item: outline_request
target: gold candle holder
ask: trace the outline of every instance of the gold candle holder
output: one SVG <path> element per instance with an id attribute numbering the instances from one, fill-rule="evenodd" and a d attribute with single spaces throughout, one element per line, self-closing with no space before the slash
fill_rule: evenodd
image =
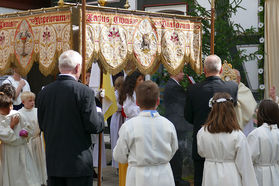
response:
<path id="1" fill-rule="evenodd" d="M 98 0 L 99 5 L 101 6 L 105 6 L 107 2 L 107 0 Z"/>
<path id="2" fill-rule="evenodd" d="M 126 2 L 124 6 L 125 9 L 129 9 L 130 7 L 129 1 L 127 0 L 126 1 Z"/>
<path id="3" fill-rule="evenodd" d="M 63 6 L 64 4 L 64 0 L 59 0 L 58 2 L 58 6 Z"/>

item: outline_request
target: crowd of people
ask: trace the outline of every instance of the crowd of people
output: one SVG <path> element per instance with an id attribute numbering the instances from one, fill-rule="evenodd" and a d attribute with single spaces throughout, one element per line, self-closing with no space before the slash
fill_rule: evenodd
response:
<path id="1" fill-rule="evenodd" d="M 257 105 L 250 90 L 239 81 L 225 81 L 221 79 L 222 69 L 221 59 L 216 55 L 209 55 L 204 62 L 204 72 L 206 79 L 199 83 L 188 86 L 186 92 L 180 83 L 184 77 L 183 71 L 171 76 L 166 84 L 163 97 L 165 110 L 164 116 L 160 115 L 157 110 L 160 100 L 160 91 L 157 84 L 149 80 L 145 81 L 145 76 L 138 71 L 124 77 L 120 76 L 115 81 L 115 93 L 117 100 L 117 111 L 112 115 L 110 126 L 112 157 L 112 167 L 119 169 L 119 186 L 187 186 L 191 184 L 182 178 L 184 160 L 182 156 L 186 153 L 192 154 L 194 169 L 194 186 L 279 186 L 279 115 L 278 98 L 273 87 L 270 92 L 271 99 L 263 100 Z M 70 50 L 60 54 L 58 67 L 60 72 L 55 81 L 44 87 L 37 96 L 35 109 L 35 95 L 16 71 L 0 88 L 0 186 L 92 186 L 93 182 L 94 164 L 96 145 L 92 145 L 92 136 L 103 132 L 105 123 L 100 104 L 93 90 L 89 87 L 79 82 L 82 59 L 80 53 Z M 186 138 L 192 131 L 194 137 L 190 140 Z M 251 116 L 255 113 L 256 117 L 254 122 Z M 11 82 L 11 78 L 15 81 L 17 85 Z"/>

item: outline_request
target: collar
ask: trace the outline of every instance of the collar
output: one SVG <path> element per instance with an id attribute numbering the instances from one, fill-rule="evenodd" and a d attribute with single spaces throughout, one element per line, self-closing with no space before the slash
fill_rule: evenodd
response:
<path id="1" fill-rule="evenodd" d="M 207 80 L 221 80 L 220 76 L 210 76 L 205 79 Z"/>
<path id="2" fill-rule="evenodd" d="M 141 116 L 152 117 L 152 118 L 160 115 L 159 114 L 156 110 L 143 110 L 138 114 Z"/>
<path id="3" fill-rule="evenodd" d="M 61 78 L 62 79 L 66 78 L 64 79 L 69 79 L 66 77 L 71 77 L 72 80 L 72 78 L 77 81 L 76 77 L 74 75 L 70 74 L 59 74 L 58 76 L 59 80 Z"/>
<path id="4" fill-rule="evenodd" d="M 180 84 L 176 79 L 172 78 L 171 79 L 176 82 L 180 87 L 181 85 Z"/>
<path id="5" fill-rule="evenodd" d="M 263 123 L 262 126 L 265 127 L 272 129 L 277 129 L 278 128 L 277 124 L 273 124 L 269 125 L 267 123 Z"/>

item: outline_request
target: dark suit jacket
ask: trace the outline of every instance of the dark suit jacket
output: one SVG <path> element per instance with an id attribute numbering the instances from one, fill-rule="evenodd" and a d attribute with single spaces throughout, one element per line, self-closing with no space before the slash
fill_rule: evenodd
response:
<path id="1" fill-rule="evenodd" d="M 171 78 L 170 78 L 166 84 L 163 96 L 163 98 L 165 109 L 165 117 L 171 121 L 174 125 L 178 134 L 178 138 L 180 136 L 179 134 L 183 133 L 188 130 L 189 126 L 189 124 L 187 127 L 187 122 L 184 117 L 184 108 L 185 100 L 186 98 L 184 89 L 177 82 Z"/>
<path id="2" fill-rule="evenodd" d="M 44 134 L 46 145 L 46 154 L 47 170 L 48 176 L 65 177 L 70 177 L 91 176 L 93 173 L 93 164 L 92 151 L 90 147 L 92 143 L 90 134 L 95 133 L 100 133 L 104 127 L 103 117 L 101 113 L 97 113 L 94 94 L 93 90 L 82 84 L 76 81 L 73 77 L 63 75 L 58 77 L 56 81 L 48 85 L 39 93 L 37 101 L 39 125 Z"/>
<path id="3" fill-rule="evenodd" d="M 188 122 L 192 123 L 194 127 L 193 140 L 193 152 L 192 150 L 194 160 L 202 160 L 202 158 L 198 155 L 197 150 L 197 143 L 196 136 L 199 130 L 204 123 L 207 119 L 208 115 L 211 110 L 209 106 L 209 102 L 210 98 L 212 98 L 215 93 L 220 92 L 225 92 L 230 94 L 234 100 L 235 105 L 237 101 L 238 86 L 234 81 L 226 82 L 220 79 L 220 77 L 215 76 L 211 76 L 205 79 L 207 80 L 189 87 L 188 88 L 186 93 L 185 114 L 185 118 Z"/>

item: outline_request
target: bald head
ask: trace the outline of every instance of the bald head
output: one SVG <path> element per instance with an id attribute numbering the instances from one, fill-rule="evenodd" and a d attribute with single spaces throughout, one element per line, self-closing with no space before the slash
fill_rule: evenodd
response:
<path id="1" fill-rule="evenodd" d="M 211 55 L 207 57 L 206 56 L 204 63 L 204 68 L 205 74 L 207 77 L 210 76 L 216 75 L 220 75 L 222 67 L 222 63 L 220 57 L 219 57 L 216 55 Z"/>

